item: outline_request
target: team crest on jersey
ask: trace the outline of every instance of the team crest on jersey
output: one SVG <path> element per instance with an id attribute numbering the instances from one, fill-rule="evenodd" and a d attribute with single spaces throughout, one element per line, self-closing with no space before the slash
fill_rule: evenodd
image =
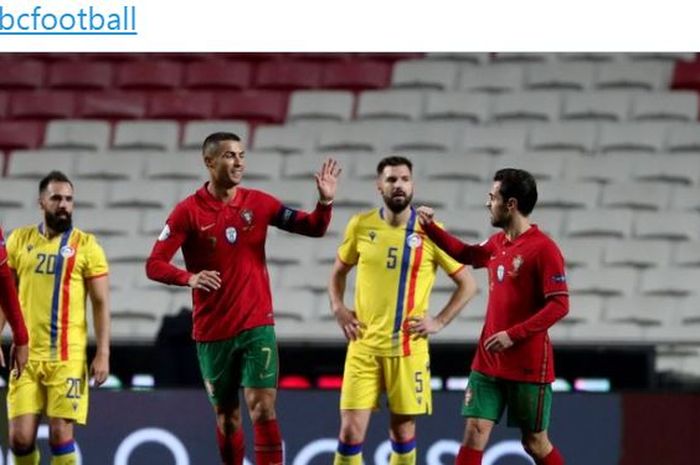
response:
<path id="1" fill-rule="evenodd" d="M 164 241 L 168 239 L 170 235 L 170 229 L 168 224 L 166 224 L 158 237 L 159 242 L 160 241 Z"/>
<path id="2" fill-rule="evenodd" d="M 369 231 L 368 235 L 369 235 L 371 241 L 374 242 L 376 237 L 376 232 L 374 231 Z"/>
<path id="3" fill-rule="evenodd" d="M 242 219 L 245 224 L 244 230 L 250 230 L 253 225 L 254 216 L 252 210 L 248 209 L 243 209 L 240 214 L 240 215 Z"/>
<path id="4" fill-rule="evenodd" d="M 62 247 L 59 252 L 62 257 L 64 258 L 68 258 L 72 257 L 75 253 L 75 249 L 68 245 Z"/>
<path id="5" fill-rule="evenodd" d="M 520 268 L 524 262 L 524 258 L 520 255 L 518 255 L 512 259 L 512 269 L 513 270 L 509 271 L 509 275 L 513 277 L 517 277 Z"/>
<path id="6" fill-rule="evenodd" d="M 414 249 L 419 247 L 422 243 L 422 239 L 419 234 L 415 233 L 411 233 L 407 238 L 407 244 L 410 248 Z"/>
<path id="7" fill-rule="evenodd" d="M 498 282 L 502 282 L 505 275 L 505 268 L 502 264 L 497 266 L 497 278 Z"/>
<path id="8" fill-rule="evenodd" d="M 28 253 L 32 251 L 34 247 L 32 244 L 28 244 L 26 247 L 26 249 Z"/>
<path id="9" fill-rule="evenodd" d="M 237 238 L 237 231 L 235 227 L 227 227 L 225 231 L 225 235 L 226 239 L 230 244 L 234 244 L 236 242 Z"/>

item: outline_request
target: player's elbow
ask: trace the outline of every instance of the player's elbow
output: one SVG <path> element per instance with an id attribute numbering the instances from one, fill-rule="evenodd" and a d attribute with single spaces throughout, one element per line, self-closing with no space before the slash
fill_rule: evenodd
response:
<path id="1" fill-rule="evenodd" d="M 150 256 L 146 261 L 145 265 L 145 269 L 146 275 L 149 279 L 157 281 L 160 275 L 158 272 L 160 261 L 152 256 Z"/>

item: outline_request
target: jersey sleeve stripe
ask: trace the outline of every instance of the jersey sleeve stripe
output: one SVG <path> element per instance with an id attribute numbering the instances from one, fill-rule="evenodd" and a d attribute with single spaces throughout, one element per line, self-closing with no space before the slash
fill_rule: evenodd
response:
<path id="1" fill-rule="evenodd" d="M 106 276 L 110 275 L 109 274 L 108 272 L 103 272 L 105 273 L 101 273 L 94 275 L 85 277 L 86 280 L 90 280 Z"/>
<path id="2" fill-rule="evenodd" d="M 52 300 L 51 307 L 50 340 L 50 347 L 52 356 L 55 356 L 57 347 L 58 325 L 58 316 L 61 292 L 61 278 L 63 274 L 64 262 L 62 254 L 60 252 L 66 245 L 73 229 L 69 229 L 68 231 L 64 232 L 61 238 L 60 244 L 56 258 L 56 263 L 54 271 L 54 276 Z"/>
<path id="3" fill-rule="evenodd" d="M 448 276 L 452 277 L 454 276 L 464 269 L 466 265 L 463 265 L 461 266 L 451 273 L 448 274 Z"/>
<path id="4" fill-rule="evenodd" d="M 67 261 L 66 268 L 63 278 L 62 291 L 61 320 L 61 360 L 63 361 L 68 360 L 68 346 L 70 306 L 70 297 L 71 279 L 78 251 L 78 243 L 76 239 L 71 245 L 73 253 Z"/>

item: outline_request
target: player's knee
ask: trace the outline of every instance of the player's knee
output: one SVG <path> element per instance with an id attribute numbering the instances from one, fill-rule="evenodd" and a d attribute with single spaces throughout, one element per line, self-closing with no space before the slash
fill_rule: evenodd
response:
<path id="1" fill-rule="evenodd" d="M 465 433 L 464 443 L 468 446 L 479 450 L 483 450 L 489 438 L 491 430 L 491 424 L 487 424 L 479 421 L 468 421 L 466 426 Z"/>
<path id="2" fill-rule="evenodd" d="M 548 439 L 546 435 L 536 434 L 531 435 L 525 435 L 522 439 L 522 444 L 525 451 L 531 456 L 535 458 L 541 458 L 545 456 L 551 450 L 551 446 Z"/>
<path id="3" fill-rule="evenodd" d="M 18 431 L 11 431 L 9 438 L 9 445 L 14 454 L 19 455 L 25 455 L 31 452 L 35 448 L 35 443 L 33 435 Z"/>
<path id="4" fill-rule="evenodd" d="M 355 444 L 363 442 L 364 438 L 363 439 L 362 429 L 359 425 L 350 423 L 346 423 L 341 425 L 339 436 L 339 440 L 344 443 L 349 444 Z"/>
<path id="5" fill-rule="evenodd" d="M 261 401 L 253 402 L 249 407 L 249 411 L 252 422 L 257 422 L 270 420 L 276 418 L 274 404 L 263 400 L 259 400 Z"/>

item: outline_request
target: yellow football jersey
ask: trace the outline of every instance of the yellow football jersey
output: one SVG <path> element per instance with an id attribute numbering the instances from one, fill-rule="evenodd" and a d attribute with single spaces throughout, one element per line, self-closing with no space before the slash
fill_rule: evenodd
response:
<path id="1" fill-rule="evenodd" d="M 347 225 L 343 241 L 338 250 L 338 258 L 346 264 L 357 265 L 354 307 L 357 317 L 364 327 L 360 338 L 352 343 L 360 350 L 376 355 L 390 356 L 426 352 L 428 348 L 427 339 L 412 337 L 408 330 L 408 318 L 425 316 L 438 265 L 451 276 L 464 266 L 452 259 L 427 238 L 418 223 L 416 211 L 412 207 L 409 222 L 405 226 L 391 227 L 383 218 L 383 209 L 376 209 L 353 216 Z"/>
<path id="2" fill-rule="evenodd" d="M 43 232 L 43 224 L 16 228 L 7 239 L 8 264 L 18 275 L 20 302 L 30 338 L 30 360 L 84 360 L 87 341 L 86 304 L 87 289 L 85 281 L 108 274 L 106 255 L 94 236 L 74 228 L 50 240 Z"/>

